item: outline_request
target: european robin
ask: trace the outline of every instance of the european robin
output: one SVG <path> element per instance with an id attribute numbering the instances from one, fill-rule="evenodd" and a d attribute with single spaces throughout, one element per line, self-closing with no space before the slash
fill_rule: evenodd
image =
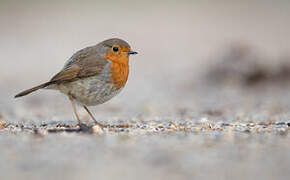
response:
<path id="1" fill-rule="evenodd" d="M 113 38 L 104 41 L 96 45 L 84 48 L 75 53 L 65 64 L 61 71 L 54 76 L 53 76 L 51 80 L 47 82 L 22 92 L 16 95 L 15 98 L 24 96 L 40 89 L 52 89 L 57 90 L 67 95 L 72 104 L 73 110 L 80 126 L 81 125 L 81 121 L 77 111 L 75 101 L 84 107 L 84 108 L 97 125 L 103 127 L 103 125 L 97 121 L 89 110 L 87 106 L 92 106 L 104 103 L 118 94 L 124 87 L 127 81 L 129 72 L 129 56 L 133 54 L 137 54 L 137 52 L 133 51 L 128 43 L 122 39 Z"/>

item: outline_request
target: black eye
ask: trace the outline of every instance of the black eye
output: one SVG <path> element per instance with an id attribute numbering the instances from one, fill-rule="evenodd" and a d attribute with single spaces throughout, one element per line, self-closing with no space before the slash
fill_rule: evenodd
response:
<path id="1" fill-rule="evenodd" d="M 113 47 L 113 51 L 116 52 L 119 50 L 118 47 Z"/>

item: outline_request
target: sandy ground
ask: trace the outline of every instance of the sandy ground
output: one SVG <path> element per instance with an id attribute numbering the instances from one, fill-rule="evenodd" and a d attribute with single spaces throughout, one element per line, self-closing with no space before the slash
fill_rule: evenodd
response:
<path id="1" fill-rule="evenodd" d="M 101 3 L 97 1 L 85 1 L 81 4 L 77 1 L 27 1 L 23 3 L 12 1 L 0 1 L 0 65 L 0 179 L 171 179 L 290 179 L 290 138 L 289 134 L 290 122 L 290 103 L 288 67 L 289 57 L 289 18 L 290 6 L 288 1 L 244 1 L 211 3 L 204 1 L 168 1 L 165 7 L 163 2 L 145 1 L 141 3 L 125 0 L 125 4 Z M 130 60 L 131 71 L 127 86 L 116 98 L 109 102 L 91 109 L 98 120 L 108 126 L 101 131 L 95 127 L 85 112 L 78 108 L 86 125 L 80 130 L 76 125 L 68 99 L 60 93 L 53 91 L 40 91 L 26 97 L 14 100 L 13 96 L 20 91 L 45 81 L 60 70 L 65 61 L 77 50 L 96 43 L 108 37 L 120 37 L 127 40 L 139 54 Z"/>
<path id="2" fill-rule="evenodd" d="M 140 116 L 124 118 L 108 116 L 100 120 L 104 123 L 112 126 L 104 128 L 102 133 L 94 127 L 80 131 L 73 120 L 69 115 L 43 117 L 40 111 L 38 116 L 28 115 L 32 105 L 21 106 L 25 111 L 18 114 L 16 109 L 11 111 L 13 115 L 6 114 L 2 119 L 1 141 L 1 177 L 8 179 L 62 179 L 96 178 L 107 179 L 196 179 L 204 178 L 229 179 L 289 179 L 289 152 L 290 148 L 288 131 L 290 127 L 289 114 L 289 95 L 272 89 L 270 93 L 254 93 L 250 95 L 237 92 L 218 93 L 214 95 L 207 91 L 209 101 L 215 100 L 220 102 L 210 107 L 205 107 L 198 109 L 184 108 L 175 113 L 180 115 L 170 116 L 142 116 L 143 110 Z M 53 107 L 53 101 L 49 104 L 45 103 L 44 110 L 48 106 Z M 269 97 L 273 93 L 277 93 L 280 96 Z M 200 92 L 201 97 L 206 95 Z M 90 127 L 93 123 L 88 123 Z M 212 93 L 219 90 L 215 89 Z"/>

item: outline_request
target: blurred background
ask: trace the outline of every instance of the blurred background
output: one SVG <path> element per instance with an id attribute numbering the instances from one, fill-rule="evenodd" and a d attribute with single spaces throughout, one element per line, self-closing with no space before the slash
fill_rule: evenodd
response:
<path id="1" fill-rule="evenodd" d="M 91 108 L 99 121 L 116 123 L 120 120 L 148 121 L 153 120 L 199 121 L 202 117 L 207 117 L 225 122 L 235 122 L 239 119 L 250 120 L 254 122 L 289 121 L 290 35 L 290 2 L 286 0 L 274 0 L 206 1 L 202 0 L 162 1 L 98 1 L 88 0 L 52 1 L 28 0 L 22 1 L 12 0 L 0 0 L 0 112 L 1 119 L 11 123 L 38 124 L 52 122 L 75 123 L 70 104 L 66 97 L 55 91 L 39 91 L 29 96 L 15 100 L 13 96 L 20 91 L 47 81 L 62 68 L 65 62 L 78 50 L 109 38 L 117 37 L 126 40 L 139 54 L 130 58 L 130 73 L 127 86 L 117 97 L 103 105 Z M 151 171 L 156 179 L 167 177 L 185 179 L 193 177 L 217 177 L 223 179 L 238 177 L 243 179 L 246 171 L 254 179 L 262 172 L 261 178 L 288 177 L 290 155 L 286 155 L 290 147 L 273 138 L 262 147 L 259 140 L 243 152 L 234 144 L 221 145 L 209 150 L 203 144 L 205 137 L 184 139 L 180 142 L 177 135 L 166 141 L 159 137 L 148 137 L 151 141 L 141 138 L 140 143 L 120 145 L 114 136 L 104 141 L 78 136 L 76 141 L 62 137 L 59 139 L 51 137 L 35 150 L 31 151 L 31 140 L 19 140 L 15 137 L 1 137 L 2 144 L 10 144 L 7 152 L 3 149 L 0 166 L 7 169 L 5 175 L 15 171 L 25 172 L 28 178 L 41 177 L 42 173 L 51 174 L 45 167 L 53 169 L 65 178 L 82 177 L 94 177 L 94 166 L 103 169 L 100 173 L 104 178 L 111 171 L 100 164 L 104 163 L 115 168 L 110 178 L 118 178 L 122 175 L 130 179 L 137 176 L 121 173 L 137 163 L 134 170 L 142 176 Z M 39 159 L 30 158 L 35 153 L 41 157 L 53 143 L 58 144 L 55 151 L 51 152 L 41 160 L 43 166 L 39 165 Z M 176 151 L 183 152 L 189 156 L 175 157 L 176 153 L 167 150 L 178 143 L 182 148 Z M 88 148 L 73 151 L 69 148 L 65 149 L 58 142 L 66 143 L 75 148 L 81 145 Z M 50 158 L 60 153 L 66 153 L 68 157 L 52 163 Z M 80 168 L 84 170 L 73 173 L 73 177 L 68 173 L 62 174 L 58 168 L 64 167 L 69 171 Z M 74 164 L 77 159 L 71 160 L 79 154 L 87 154 L 80 164 Z M 93 158 L 101 159 L 99 163 L 87 163 L 97 150 L 99 154 Z M 254 155 L 247 158 L 247 153 L 257 150 L 258 147 L 261 156 Z M 160 153 L 148 161 L 140 162 L 156 152 Z M 28 173 L 38 167 L 39 172 L 33 175 Z M 126 159 L 116 159 L 121 151 Z M 9 159 L 7 153 L 11 151 L 14 159 Z M 109 155 L 104 157 L 101 155 L 109 149 Z M 26 158 L 20 156 L 24 151 L 28 154 Z M 208 168 L 213 174 L 201 171 Z M 131 158 L 128 152 L 137 153 Z M 236 167 L 230 173 L 227 168 Z M 243 159 L 242 164 L 234 164 Z M 227 164 L 223 169 L 219 164 Z M 272 149 L 275 145 L 282 148 Z M 279 167 L 271 162 L 280 163 Z M 12 161 L 8 166 L 5 161 Z M 27 160 L 33 165 L 26 165 Z M 193 172 L 204 172 L 197 175 Z M 87 115 L 80 109 L 83 116 Z"/>
<path id="2" fill-rule="evenodd" d="M 262 80 L 268 76 L 279 74 L 280 70 L 289 59 L 289 17 L 290 9 L 288 0 L 270 1 L 220 1 L 216 2 L 208 1 L 146 1 L 124 1 L 120 2 L 82 1 L 16 1 L 1 1 L 0 12 L 1 29 L 0 38 L 1 63 L 2 62 L 0 79 L 1 83 L 2 102 L 6 105 L 16 107 L 25 105 L 32 106 L 37 102 L 37 107 L 42 108 L 44 117 L 51 115 L 60 115 L 70 112 L 70 105 L 65 97 L 59 93 L 51 91 L 40 91 L 30 96 L 15 101 L 12 97 L 18 92 L 48 80 L 61 69 L 66 60 L 70 58 L 74 52 L 85 47 L 93 45 L 105 39 L 117 37 L 127 40 L 139 54 L 132 57 L 130 62 L 131 70 L 127 87 L 114 100 L 94 109 L 102 116 L 103 112 L 111 108 L 117 111 L 115 116 L 138 115 L 143 111 L 157 115 L 170 115 L 175 113 L 176 107 L 183 109 L 189 106 L 193 109 L 208 104 L 207 98 L 199 93 L 209 90 L 204 81 L 209 79 L 224 87 L 224 82 L 243 81 L 244 76 L 253 73 L 255 78 L 256 71 L 261 71 Z M 45 113 L 47 106 L 54 111 Z M 234 72 L 228 72 L 231 68 Z"/>

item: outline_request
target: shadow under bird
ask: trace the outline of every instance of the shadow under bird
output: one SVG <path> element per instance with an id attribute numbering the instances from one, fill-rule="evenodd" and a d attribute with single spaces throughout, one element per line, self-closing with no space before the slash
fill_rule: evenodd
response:
<path id="1" fill-rule="evenodd" d="M 79 125 L 81 125 L 81 121 L 77 111 L 75 101 L 82 105 L 97 125 L 103 127 L 105 126 L 97 121 L 89 110 L 87 106 L 92 106 L 104 103 L 118 94 L 124 87 L 127 81 L 129 72 L 129 56 L 138 53 L 130 49 L 130 45 L 124 40 L 113 38 L 104 41 L 96 45 L 82 49 L 75 53 L 65 64 L 62 70 L 58 73 L 49 81 L 32 88 L 24 91 L 16 95 L 15 98 L 27 95 L 39 89 L 49 89 L 58 90 L 67 95 L 72 104 L 73 110 L 78 121 Z"/>

